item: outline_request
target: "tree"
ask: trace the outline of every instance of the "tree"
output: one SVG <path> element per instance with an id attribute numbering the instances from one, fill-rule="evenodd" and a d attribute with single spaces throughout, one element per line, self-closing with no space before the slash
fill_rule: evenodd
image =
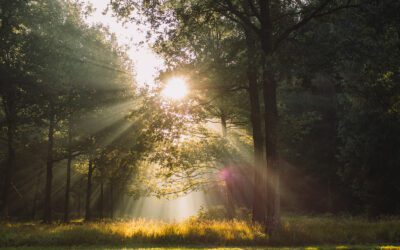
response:
<path id="1" fill-rule="evenodd" d="M 0 97 L 2 101 L 3 112 L 6 120 L 7 136 L 7 162 L 4 166 L 3 175 L 4 178 L 1 193 L 1 198 L 0 207 L 1 217 L 8 218 L 9 194 L 14 172 L 16 169 L 16 151 L 15 147 L 16 137 L 16 132 L 19 118 L 18 111 L 22 108 L 20 100 L 23 91 L 21 91 L 25 83 L 30 80 L 26 71 L 28 62 L 26 41 L 29 37 L 27 26 L 28 26 L 29 18 L 27 11 L 29 7 L 25 1 L 19 1 L 7 2 L 3 1 L 0 6 L 1 10 L 0 18 L 2 23 L 0 27 L 0 37 L 1 44 L 0 48 L 1 52 L 0 59 L 0 72 L 1 76 L 0 81 L 1 85 L 0 90 Z"/>
<path id="2" fill-rule="evenodd" d="M 235 1 L 227 0 L 219 2 L 211 1 L 179 1 L 173 0 L 160 3 L 156 1 L 148 1 L 141 5 L 121 0 L 111 2 L 112 7 L 120 14 L 127 15 L 132 8 L 139 8 L 150 17 L 150 21 L 156 29 L 163 23 L 167 23 L 172 31 L 183 20 L 189 20 L 193 13 L 212 11 L 218 13 L 226 18 L 234 21 L 252 31 L 261 48 L 262 54 L 261 64 L 262 68 L 262 82 L 264 102 L 265 150 L 267 163 L 265 169 L 268 179 L 265 184 L 268 184 L 267 193 L 268 200 L 267 205 L 266 221 L 267 229 L 271 231 L 280 224 L 279 165 L 278 151 L 277 147 L 278 139 L 277 81 L 276 76 L 278 72 L 275 68 L 274 61 L 278 50 L 290 37 L 293 32 L 303 27 L 315 18 L 324 16 L 345 8 L 356 7 L 358 3 L 351 1 L 335 1 L 331 0 L 303 2 L 291 2 L 263 0 Z M 173 14 L 165 12 L 164 8 L 169 9 Z M 259 218 L 264 217 L 261 210 Z M 168 38 L 168 32 L 164 35 Z"/>
<path id="3" fill-rule="evenodd" d="M 398 150 L 399 134 L 398 128 L 399 118 L 399 69 L 399 24 L 396 20 L 398 11 L 400 7 L 398 2 L 390 1 L 370 3 L 353 16 L 343 15 L 339 17 L 337 28 L 342 36 L 343 48 L 341 62 L 339 70 L 342 74 L 341 83 L 342 92 L 339 96 L 340 104 L 340 121 L 338 130 L 340 142 L 339 160 L 342 164 L 339 172 L 346 185 L 350 186 L 351 194 L 355 201 L 353 209 L 362 210 L 371 217 L 375 217 L 385 214 L 398 214 L 398 202 L 389 198 L 398 195 L 399 187 L 395 178 L 399 172 L 397 165 L 399 154 Z M 348 18 L 352 18 L 354 25 L 343 29 L 342 25 Z M 355 46 L 351 42 L 351 38 L 356 34 L 359 42 Z"/>

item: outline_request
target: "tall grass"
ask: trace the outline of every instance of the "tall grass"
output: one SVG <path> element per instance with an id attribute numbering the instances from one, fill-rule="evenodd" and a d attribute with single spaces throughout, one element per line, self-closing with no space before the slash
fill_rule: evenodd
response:
<path id="1" fill-rule="evenodd" d="M 395 245 L 400 243 L 400 219 L 389 219 L 371 222 L 364 219 L 344 217 L 340 218 L 326 217 L 291 217 L 283 219 L 282 228 L 270 236 L 266 235 L 261 227 L 244 221 L 219 221 L 192 219 L 179 223 L 168 223 L 157 221 L 151 221 L 142 219 L 126 221 L 79 223 L 46 225 L 38 223 L 16 223 L 0 224 L 0 246 L 73 246 L 80 245 L 101 246 L 106 245 L 129 246 L 164 245 L 175 246 L 190 245 L 213 246 L 295 246 L 318 245 L 376 245 Z"/>
<path id="2" fill-rule="evenodd" d="M 393 243 L 400 244 L 400 219 L 396 218 L 390 218 L 373 221 L 362 218 L 347 217 L 335 217 L 331 216 L 327 217 L 296 217 L 284 218 L 281 229 L 269 238 L 269 244 L 284 245 L 300 245 L 313 244 L 317 245 L 326 244 L 380 244 Z"/>
<path id="3" fill-rule="evenodd" d="M 39 245 L 43 246 L 62 245 L 136 245 L 149 244 L 172 245 L 190 244 L 203 245 L 250 245 L 265 242 L 266 237 L 259 226 L 254 226 L 242 221 L 202 221 L 191 219 L 181 223 L 168 223 L 157 221 L 152 221 L 141 219 L 136 220 L 113 222 L 97 222 L 81 224 L 70 224 L 48 225 L 33 223 L 22 223 L 4 224 L 0 226 L 0 246 L 34 246 Z"/>

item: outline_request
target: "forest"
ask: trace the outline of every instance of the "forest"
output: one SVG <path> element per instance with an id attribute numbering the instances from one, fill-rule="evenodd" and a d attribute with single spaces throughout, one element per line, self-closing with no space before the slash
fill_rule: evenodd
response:
<path id="1" fill-rule="evenodd" d="M 138 83 L 136 61 L 111 27 L 101 23 L 90 24 L 87 20 L 95 11 L 94 1 L 72 0 L 0 0 L 0 247 L 93 245 L 134 246 L 138 245 L 253 246 L 355 245 L 396 245 L 400 242 L 400 0 L 108 0 L 103 11 L 122 24 L 145 24 L 148 29 L 145 42 L 165 63 L 152 82 Z M 203 204 L 197 209 L 173 200 L 201 193 Z M 172 201 L 172 212 L 156 205 L 143 206 L 143 200 L 149 199 Z M 166 214 L 182 213 L 184 208 L 192 215 L 183 221 L 163 220 Z M 159 215 L 157 221 L 145 217 L 145 209 Z"/>

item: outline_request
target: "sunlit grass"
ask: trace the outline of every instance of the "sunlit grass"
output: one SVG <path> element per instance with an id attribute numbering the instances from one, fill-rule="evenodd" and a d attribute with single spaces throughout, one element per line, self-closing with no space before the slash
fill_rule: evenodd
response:
<path id="1" fill-rule="evenodd" d="M 321 217 L 317 218 L 305 217 L 296 217 L 292 218 L 285 218 L 281 229 L 269 237 L 264 232 L 261 227 L 245 221 L 222 221 L 191 219 L 178 223 L 171 223 L 141 219 L 125 221 L 113 221 L 84 223 L 77 221 L 70 224 L 62 224 L 46 225 L 38 223 L 16 223 L 0 224 L 0 247 L 5 246 L 13 247 L 18 246 L 116 246 L 132 247 L 145 246 L 214 246 L 296 246 L 300 249 L 367 249 L 400 250 L 400 246 L 396 246 L 400 241 L 400 221 L 396 219 L 390 219 L 371 222 L 364 219 L 344 217 Z M 374 246 L 365 248 L 361 245 Z"/>
<path id="2" fill-rule="evenodd" d="M 90 245 L 103 244 L 194 244 L 230 244 L 254 244 L 254 242 L 261 242 L 266 240 L 266 235 L 261 232 L 261 228 L 241 221 L 235 221 L 227 222 L 188 220 L 181 223 L 169 223 L 140 219 L 136 220 L 115 222 L 96 222 L 84 224 L 80 224 L 74 223 L 70 224 L 46 225 L 34 223 L 15 223 L 2 225 L 0 232 L 0 246 L 39 245 L 77 245 L 86 244 Z"/>

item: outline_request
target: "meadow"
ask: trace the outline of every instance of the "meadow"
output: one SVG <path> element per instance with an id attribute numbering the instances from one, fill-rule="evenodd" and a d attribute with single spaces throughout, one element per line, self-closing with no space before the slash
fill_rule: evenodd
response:
<path id="1" fill-rule="evenodd" d="M 55 224 L 49 225 L 38 222 L 26 222 L 4 223 L 0 225 L 0 247 L 7 247 L 11 249 L 18 247 L 40 247 L 26 249 L 41 249 L 45 247 L 49 249 L 112 249 L 135 247 L 193 247 L 197 248 L 206 247 L 252 247 L 266 249 L 266 247 L 296 247 L 302 249 L 400 249 L 396 246 L 400 241 L 400 219 L 385 219 L 374 221 L 370 221 L 361 218 L 341 217 L 284 217 L 281 230 L 271 235 L 266 235 L 260 227 L 244 221 L 232 220 L 234 221 L 201 220 L 192 218 L 182 222 L 170 223 L 142 219 L 114 221 L 102 221 L 85 223 L 77 221 L 67 224 Z M 312 248 L 307 246 L 327 246 L 320 248 Z"/>

